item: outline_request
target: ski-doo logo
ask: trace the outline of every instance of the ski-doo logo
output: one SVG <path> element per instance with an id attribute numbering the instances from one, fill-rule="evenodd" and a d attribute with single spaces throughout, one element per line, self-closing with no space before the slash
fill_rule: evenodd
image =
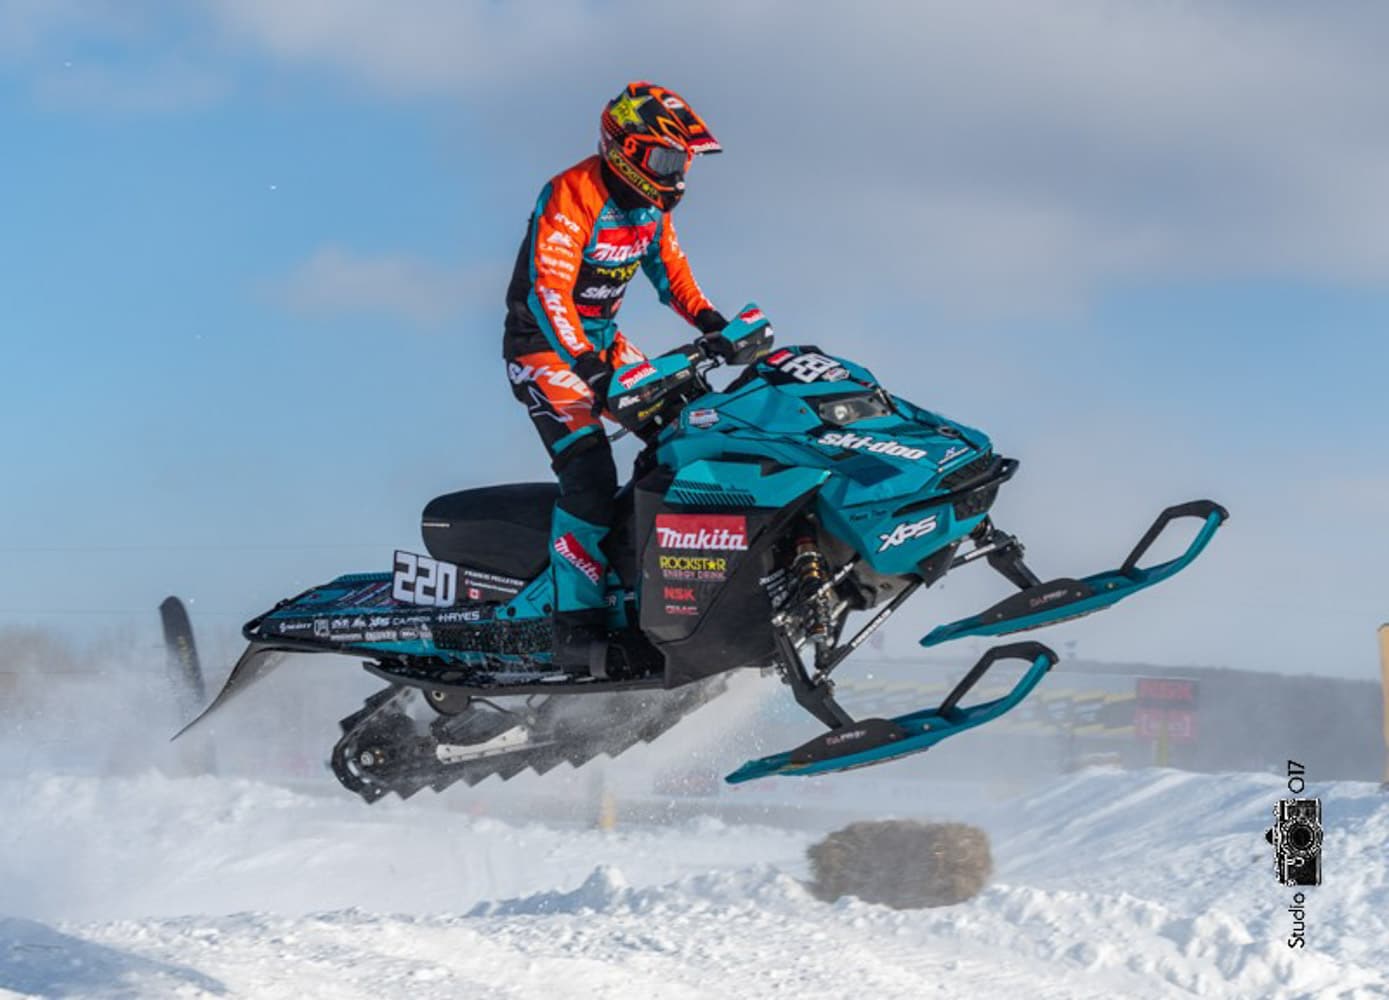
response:
<path id="1" fill-rule="evenodd" d="M 541 285 L 536 288 L 543 302 L 552 324 L 562 343 L 575 355 L 583 353 L 585 346 L 576 333 L 575 328 L 566 314 L 564 298 L 558 290 Z"/>
<path id="2" fill-rule="evenodd" d="M 618 227 L 601 231 L 598 241 L 594 245 L 589 255 L 595 261 L 621 264 L 643 256 L 651 244 L 655 232 L 656 224 L 650 223 L 646 225 L 631 227 Z"/>
<path id="3" fill-rule="evenodd" d="M 456 599 L 458 567 L 454 564 L 398 550 L 394 558 L 394 570 L 391 596 L 397 602 L 424 606 L 447 607 L 453 605 Z M 351 623 L 351 628 L 364 628 L 368 626 L 364 619 L 359 626 L 356 620 Z"/>
<path id="4" fill-rule="evenodd" d="M 584 548 L 572 533 L 566 533 L 555 540 L 554 549 L 558 554 L 592 582 L 598 584 L 602 582 L 602 567 Z"/>
<path id="5" fill-rule="evenodd" d="M 606 300 L 620 298 L 624 293 L 626 285 L 595 285 L 584 288 L 579 294 L 579 298 L 597 300 Z"/>
<path id="6" fill-rule="evenodd" d="M 917 521 L 899 524 L 893 528 L 891 532 L 879 535 L 881 545 L 877 551 L 881 553 L 887 550 L 901 545 L 906 542 L 934 532 L 937 527 L 937 515 L 931 515 Z"/>
<path id="7" fill-rule="evenodd" d="M 922 449 L 909 447 L 892 440 L 879 440 L 870 435 L 857 435 L 846 432 L 835 432 L 825 434 L 817 439 L 817 443 L 854 450 L 861 450 L 909 460 L 918 460 L 926 457 L 927 452 Z"/>
<path id="8" fill-rule="evenodd" d="M 746 517 L 739 515 L 702 515 L 658 514 L 656 518 L 656 527 L 659 546 L 664 549 L 689 549 L 709 551 L 747 550 L 748 544 Z"/>
<path id="9" fill-rule="evenodd" d="M 617 376 L 618 381 L 624 389 L 629 389 L 648 378 L 657 374 L 657 369 L 648 362 L 642 362 Z"/>

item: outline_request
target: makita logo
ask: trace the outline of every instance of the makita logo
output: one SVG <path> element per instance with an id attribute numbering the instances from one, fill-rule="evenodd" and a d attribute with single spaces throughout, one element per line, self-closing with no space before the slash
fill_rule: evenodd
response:
<path id="1" fill-rule="evenodd" d="M 572 533 L 566 533 L 555 540 L 554 547 L 556 552 L 592 582 L 596 584 L 601 583 L 603 574 L 601 565 L 587 552 Z"/>
<path id="2" fill-rule="evenodd" d="M 891 532 L 879 535 L 881 544 L 877 552 L 883 552 L 890 548 L 894 548 L 906 542 L 934 532 L 937 527 L 937 515 L 930 515 L 918 521 L 899 524 L 893 528 Z"/>
<path id="3" fill-rule="evenodd" d="M 739 551 L 748 549 L 746 517 L 738 515 L 697 515 L 657 514 L 656 527 L 659 547 L 665 549 L 688 549 L 708 551 Z"/>
<path id="4" fill-rule="evenodd" d="M 618 375 L 618 381 L 624 389 L 630 389 L 637 384 L 650 377 L 657 374 L 657 369 L 648 362 L 640 362 L 629 370 Z"/>
<path id="5" fill-rule="evenodd" d="M 655 223 L 638 227 L 619 227 L 602 231 L 588 255 L 593 260 L 608 263 L 624 263 L 643 256 L 651 244 L 655 229 Z"/>
<path id="6" fill-rule="evenodd" d="M 846 432 L 833 432 L 821 436 L 817 443 L 854 450 L 862 450 L 877 454 L 883 454 L 909 460 L 918 460 L 927 456 L 927 452 L 922 449 L 909 447 L 892 440 L 879 440 L 870 435 L 857 435 Z"/>

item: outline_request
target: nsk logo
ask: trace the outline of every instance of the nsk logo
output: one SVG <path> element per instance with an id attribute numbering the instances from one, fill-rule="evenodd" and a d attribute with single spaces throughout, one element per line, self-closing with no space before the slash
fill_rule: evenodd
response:
<path id="1" fill-rule="evenodd" d="M 748 545 L 746 517 L 739 515 L 701 515 L 657 514 L 656 525 L 659 547 L 666 549 L 689 549 L 709 551 L 747 550 Z"/>
<path id="2" fill-rule="evenodd" d="M 655 232 L 655 222 L 644 226 L 628 227 L 619 227 L 602 231 L 589 255 L 593 260 L 611 263 L 623 263 L 643 256 L 650 245 Z"/>
<path id="3" fill-rule="evenodd" d="M 926 457 L 927 452 L 922 449 L 909 447 L 892 440 L 879 440 L 870 435 L 857 435 L 847 432 L 826 433 L 817 439 L 817 443 L 855 450 L 862 450 L 878 454 L 883 454 L 904 459 L 917 460 Z"/>

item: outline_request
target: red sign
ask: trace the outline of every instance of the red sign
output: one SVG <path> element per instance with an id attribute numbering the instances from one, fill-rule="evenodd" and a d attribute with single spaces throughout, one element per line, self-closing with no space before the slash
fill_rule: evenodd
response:
<path id="1" fill-rule="evenodd" d="M 1197 681 L 1177 678 L 1136 678 L 1136 694 L 1139 701 L 1147 704 L 1158 705 L 1177 705 L 1194 706 L 1197 700 Z"/>
<path id="2" fill-rule="evenodd" d="M 1197 741 L 1197 718 L 1195 712 L 1187 709 L 1155 707 L 1139 705 L 1135 707 L 1134 726 L 1136 740 L 1146 742 L 1154 742 L 1162 738 L 1162 732 L 1165 727 L 1167 743 L 1193 743 Z"/>

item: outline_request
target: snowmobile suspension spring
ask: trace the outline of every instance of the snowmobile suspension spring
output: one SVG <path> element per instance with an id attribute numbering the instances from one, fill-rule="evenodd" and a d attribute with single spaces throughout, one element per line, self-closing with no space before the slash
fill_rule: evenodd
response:
<path id="1" fill-rule="evenodd" d="M 797 549 L 792 569 L 798 579 L 800 596 L 806 601 L 809 615 L 806 625 L 806 636 L 817 644 L 822 644 L 828 640 L 833 617 L 832 582 L 827 560 L 810 538 L 800 538 L 797 543 Z"/>

